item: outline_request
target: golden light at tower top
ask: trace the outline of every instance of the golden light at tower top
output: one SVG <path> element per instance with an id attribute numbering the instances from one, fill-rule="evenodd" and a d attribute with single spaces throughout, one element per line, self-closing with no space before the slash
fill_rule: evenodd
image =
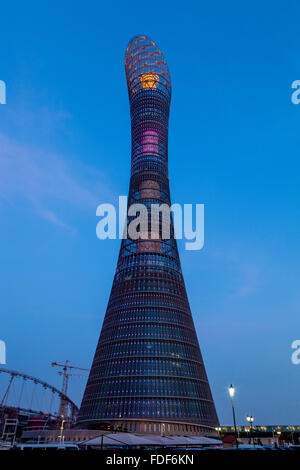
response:
<path id="1" fill-rule="evenodd" d="M 142 85 L 144 89 L 156 89 L 158 85 L 159 80 L 159 76 L 156 74 L 152 72 L 148 72 L 150 73 L 145 73 L 140 76 L 140 78 Z"/>

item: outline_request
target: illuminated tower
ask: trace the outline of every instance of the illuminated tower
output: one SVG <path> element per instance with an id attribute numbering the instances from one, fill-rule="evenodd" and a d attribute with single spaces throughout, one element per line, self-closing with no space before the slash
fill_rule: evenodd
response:
<path id="1" fill-rule="evenodd" d="M 144 232 L 139 240 L 127 239 L 122 240 L 115 276 L 102 329 L 79 414 L 78 425 L 82 427 L 99 428 L 104 425 L 110 425 L 116 428 L 136 432 L 182 434 L 201 434 L 213 431 L 218 424 L 218 420 L 197 338 L 186 292 L 171 218 L 169 239 L 162 239 L 162 220 L 155 239 L 147 239 Z M 130 186 L 129 190 L 128 207 L 135 203 L 144 204 L 150 210 L 151 204 L 166 204 L 171 206 L 168 175 L 168 123 L 171 92 L 171 81 L 166 61 L 155 43 L 145 36 L 136 36 L 130 42 L 126 50 L 125 65 L 130 104 L 132 145 Z M 148 229 L 153 231 L 150 219 Z"/>

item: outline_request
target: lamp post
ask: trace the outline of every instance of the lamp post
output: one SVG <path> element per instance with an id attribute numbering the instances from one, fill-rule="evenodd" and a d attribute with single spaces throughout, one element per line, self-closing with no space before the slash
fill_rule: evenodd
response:
<path id="1" fill-rule="evenodd" d="M 278 431 L 276 432 L 277 436 L 277 440 L 278 446 L 280 445 L 280 441 L 281 431 Z"/>
<path id="2" fill-rule="evenodd" d="M 251 437 L 252 437 L 253 445 L 255 445 L 254 442 L 254 436 L 252 436 L 252 427 L 254 421 L 254 417 L 249 415 L 248 414 L 246 418 L 249 423 L 250 429 L 250 444 L 251 442 Z"/>
<path id="3" fill-rule="evenodd" d="M 61 445 L 63 441 L 63 437 L 64 423 L 67 421 L 64 418 L 63 414 L 61 417 L 62 418 L 60 430 L 60 434 L 59 439 Z"/>
<path id="4" fill-rule="evenodd" d="M 236 442 L 236 446 L 238 450 L 238 439 L 236 423 L 235 412 L 234 403 L 234 399 L 235 389 L 232 384 L 231 384 L 229 388 L 228 389 L 229 395 L 231 399 L 232 407 L 233 419 L 235 432 Z"/>

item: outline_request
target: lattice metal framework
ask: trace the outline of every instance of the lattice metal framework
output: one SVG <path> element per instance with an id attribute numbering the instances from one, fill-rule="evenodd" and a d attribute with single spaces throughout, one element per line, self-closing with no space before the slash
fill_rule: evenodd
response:
<path id="1" fill-rule="evenodd" d="M 135 241 L 129 238 L 122 241 L 116 272 L 100 337 L 78 417 L 78 425 L 96 426 L 103 421 L 123 421 L 137 420 L 162 423 L 167 422 L 188 423 L 215 428 L 218 420 L 198 342 L 186 292 L 171 218 L 170 239 L 162 239 L 162 223 L 161 219 L 156 240 L 142 238 Z M 126 50 L 125 65 L 130 105 L 132 145 L 131 172 L 128 207 L 135 203 L 142 203 L 150 210 L 151 204 L 166 204 L 171 206 L 168 175 L 168 126 L 171 91 L 171 81 L 166 61 L 155 43 L 145 36 L 136 36 L 130 42 Z M 147 229 L 151 230 L 150 216 Z"/>
<path id="2" fill-rule="evenodd" d="M 158 48 L 155 43 L 145 36 L 135 36 L 130 42 L 126 50 L 125 61 L 125 67 L 128 89 L 130 98 L 141 89 L 157 89 L 171 98 L 171 81 L 169 71 L 165 60 L 161 52 Z"/>

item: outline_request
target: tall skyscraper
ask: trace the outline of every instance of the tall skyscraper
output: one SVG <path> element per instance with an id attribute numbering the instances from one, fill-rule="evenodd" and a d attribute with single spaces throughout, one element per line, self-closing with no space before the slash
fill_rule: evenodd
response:
<path id="1" fill-rule="evenodd" d="M 139 239 L 128 238 L 122 240 L 115 276 L 101 333 L 79 413 L 78 426 L 96 428 L 105 423 L 134 432 L 185 434 L 204 434 L 214 430 L 218 420 L 197 338 L 186 292 L 174 231 L 172 217 L 170 224 L 170 238 L 162 238 L 162 219 L 155 237 L 150 238 L 150 231 L 154 230 L 149 216 L 148 234 L 142 233 Z M 171 206 L 168 173 L 168 124 L 171 93 L 171 81 L 166 61 L 155 43 L 146 36 L 136 36 L 130 42 L 126 50 L 125 65 L 130 105 L 132 147 L 130 184 L 128 202 L 128 208 L 133 204 L 144 204 L 150 210 L 152 204 L 166 204 Z M 132 218 L 128 217 L 127 225 Z"/>

